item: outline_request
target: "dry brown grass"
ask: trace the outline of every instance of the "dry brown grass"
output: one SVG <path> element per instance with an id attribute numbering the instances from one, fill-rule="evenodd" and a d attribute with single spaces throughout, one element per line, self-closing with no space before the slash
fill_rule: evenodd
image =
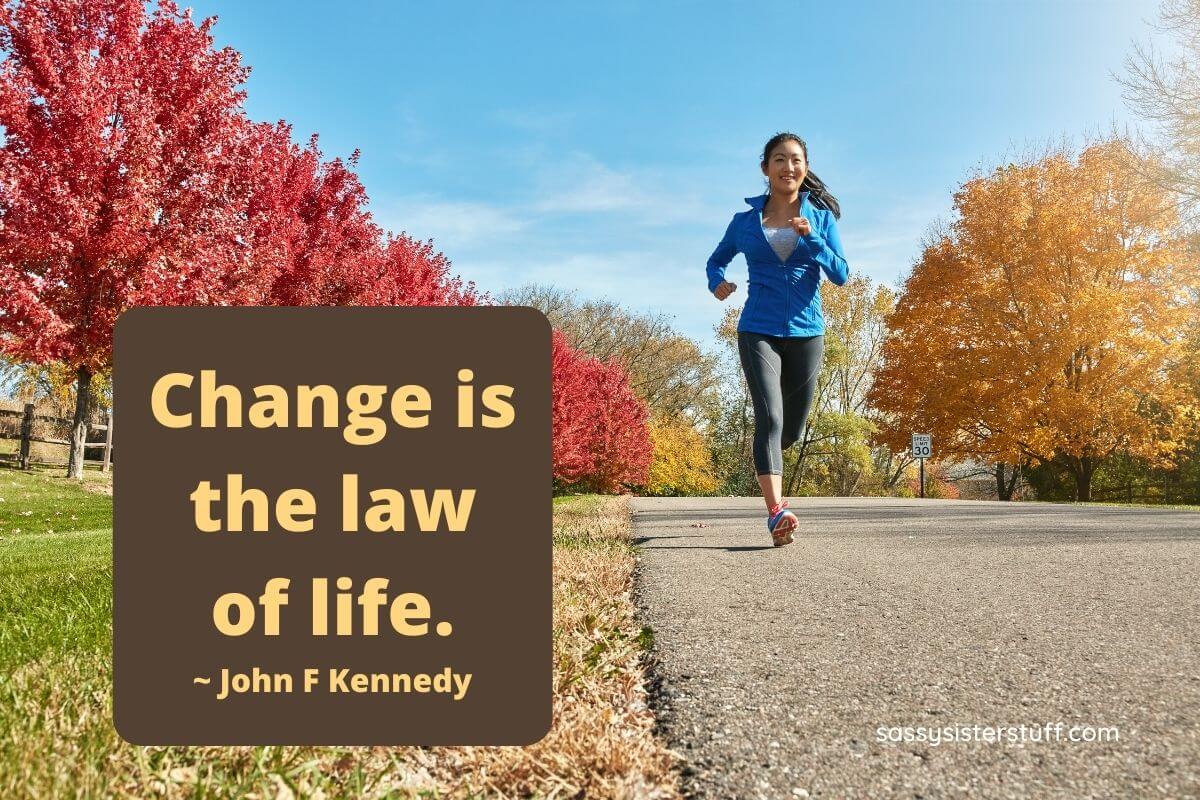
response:
<path id="1" fill-rule="evenodd" d="M 635 556 L 629 542 L 629 517 L 626 498 L 586 497 L 556 505 L 554 567 L 554 712 L 552 729 L 544 739 L 529 747 L 337 748 L 277 747 L 137 747 L 118 738 L 111 724 L 111 659 L 108 650 L 63 655 L 57 651 L 23 665 L 0 679 L 0 798 L 45 797 L 430 798 L 679 798 L 678 758 L 653 735 L 654 717 L 647 705 L 642 640 L 630 594 Z"/>
<path id="2" fill-rule="evenodd" d="M 549 734 L 533 746 L 521 748 L 440 748 L 434 774 L 457 789 L 487 792 L 506 797 L 536 794 L 548 797 L 677 798 L 676 757 L 653 736 L 654 713 L 648 708 L 642 660 L 642 632 L 635 620 L 631 593 L 634 558 L 629 543 L 629 514 L 626 498 L 605 497 L 592 508 L 580 507 L 555 513 L 556 543 L 554 556 L 555 616 L 554 724 Z"/>

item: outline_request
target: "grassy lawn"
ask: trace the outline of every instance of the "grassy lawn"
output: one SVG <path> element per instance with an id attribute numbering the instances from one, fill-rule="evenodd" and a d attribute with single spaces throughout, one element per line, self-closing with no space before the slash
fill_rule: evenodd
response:
<path id="1" fill-rule="evenodd" d="M 1190 504 L 1173 504 L 1157 503 L 1105 501 L 1087 501 L 1081 502 L 1069 501 L 1043 501 L 1052 503 L 1086 506 L 1100 506 L 1134 508 L 1163 509 L 1179 510 L 1200 511 L 1200 505 Z"/>
<path id="2" fill-rule="evenodd" d="M 555 498 L 554 681 L 554 726 L 545 739 L 529 747 L 346 747 L 138 747 L 119 739 L 111 723 L 112 499 L 103 489 L 112 476 L 88 472 L 83 487 L 62 477 L 60 468 L 24 473 L 0 467 L 0 798 L 101 797 L 291 798 L 678 797 L 677 759 L 653 737 L 653 716 L 646 704 L 641 654 L 648 635 L 636 625 L 630 593 L 634 557 L 625 498 L 586 495 Z"/>

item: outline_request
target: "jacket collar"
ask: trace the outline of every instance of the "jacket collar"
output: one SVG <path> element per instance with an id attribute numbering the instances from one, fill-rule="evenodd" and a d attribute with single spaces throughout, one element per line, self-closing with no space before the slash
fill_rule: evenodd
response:
<path id="1" fill-rule="evenodd" d="M 761 213 L 769 196 L 769 192 L 764 194 L 752 197 L 748 197 L 744 198 L 745 202 Z M 802 206 L 809 194 L 809 190 L 801 190 L 798 196 L 800 206 Z"/>

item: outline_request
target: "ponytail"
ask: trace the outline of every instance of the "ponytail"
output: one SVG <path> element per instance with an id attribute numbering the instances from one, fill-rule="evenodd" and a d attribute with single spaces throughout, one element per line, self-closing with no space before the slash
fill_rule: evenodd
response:
<path id="1" fill-rule="evenodd" d="M 836 219 L 840 219 L 840 207 L 836 198 L 831 194 L 826 186 L 816 175 L 808 171 L 800 189 L 810 191 L 810 201 L 814 206 L 831 211 Z"/>

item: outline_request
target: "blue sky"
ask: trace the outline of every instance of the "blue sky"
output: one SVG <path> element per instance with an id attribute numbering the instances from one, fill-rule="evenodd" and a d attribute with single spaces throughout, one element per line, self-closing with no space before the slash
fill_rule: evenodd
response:
<path id="1" fill-rule="evenodd" d="M 758 159 L 763 143 L 778 130 L 794 130 L 807 140 L 812 169 L 832 188 L 844 208 L 840 227 L 851 270 L 895 286 L 909 267 L 931 222 L 950 211 L 951 192 L 972 170 L 1062 136 L 1076 140 L 1131 121 L 1111 72 L 1120 72 L 1134 42 L 1152 40 L 1157 3 L 1138 0 L 906 3 L 575 3 L 300 2 L 196 0 L 196 17 L 217 15 L 216 43 L 236 47 L 253 71 L 246 87 L 251 117 L 293 122 L 298 141 L 317 131 L 327 157 L 363 150 L 359 171 L 381 225 L 434 241 L 462 277 L 493 293 L 532 281 L 578 290 L 581 297 L 608 297 L 633 310 L 668 313 L 677 329 L 710 349 L 724 305 L 707 292 L 704 265 L 733 213 L 747 208 L 741 198 L 763 191 Z M 745 302 L 745 262 L 739 255 L 726 273 L 740 288 L 727 302 Z"/>

